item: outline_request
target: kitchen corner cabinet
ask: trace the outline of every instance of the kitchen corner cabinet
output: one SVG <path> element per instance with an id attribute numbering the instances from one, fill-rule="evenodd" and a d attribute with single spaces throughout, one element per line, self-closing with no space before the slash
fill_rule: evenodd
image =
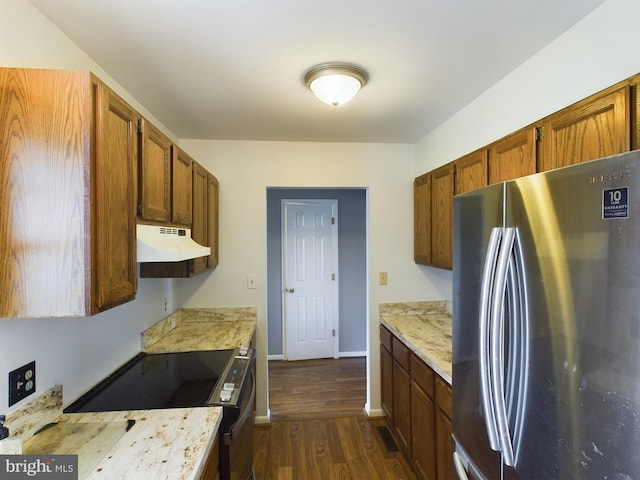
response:
<path id="1" fill-rule="evenodd" d="M 451 435 L 451 387 L 413 352 L 408 349 L 391 331 L 381 325 L 380 332 L 382 406 L 394 438 L 411 462 L 419 478 L 423 480 L 450 480 L 453 476 L 452 464 L 453 442 Z"/>
<path id="2" fill-rule="evenodd" d="M 140 219 L 156 222 L 166 223 L 170 220 L 171 200 L 171 141 L 154 126 L 142 118 L 139 123 L 140 137 L 139 176 L 139 199 L 138 214 Z"/>
<path id="3" fill-rule="evenodd" d="M 539 171 L 545 171 L 629 151 L 630 147 L 630 87 L 626 85 L 616 89 L 610 89 L 579 102 L 548 117 L 543 121 L 542 134 L 542 156 L 539 160 Z"/>
<path id="4" fill-rule="evenodd" d="M 89 316 L 134 299 L 137 287 L 136 274 L 135 211 L 137 163 L 137 112 L 89 72 L 1 68 L 0 73 L 0 135 L 3 140 L 0 163 L 0 258 L 2 266 L 0 270 L 0 318 Z"/>

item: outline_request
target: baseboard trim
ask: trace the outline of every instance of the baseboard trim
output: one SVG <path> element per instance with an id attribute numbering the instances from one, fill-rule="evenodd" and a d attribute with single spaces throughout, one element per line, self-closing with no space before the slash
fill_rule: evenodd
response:
<path id="1" fill-rule="evenodd" d="M 385 412 L 381 408 L 379 409 L 370 409 L 369 405 L 365 404 L 364 408 L 364 412 L 368 417 L 373 418 L 380 417 L 384 417 L 386 416 Z"/>
<path id="2" fill-rule="evenodd" d="M 366 351 L 361 351 L 359 352 L 339 352 L 339 358 L 356 357 L 364 357 L 368 356 Z M 275 354 L 271 355 L 268 355 L 268 360 L 284 360 L 284 355 L 282 354 Z"/>
<path id="3" fill-rule="evenodd" d="M 267 411 L 267 415 L 265 416 L 255 416 L 254 420 L 254 424 L 260 425 L 269 424 L 271 423 L 271 413 L 269 408 Z"/>

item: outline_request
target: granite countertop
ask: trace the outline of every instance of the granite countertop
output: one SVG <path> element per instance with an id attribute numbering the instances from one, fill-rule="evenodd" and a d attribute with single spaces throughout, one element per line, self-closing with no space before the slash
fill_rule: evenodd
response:
<path id="1" fill-rule="evenodd" d="M 257 315 L 255 307 L 225 307 L 223 308 L 194 308 L 182 309 L 167 317 L 142 333 L 142 350 L 146 352 L 165 352 L 232 349 L 249 345 L 255 332 Z"/>
<path id="2" fill-rule="evenodd" d="M 44 425 L 56 423 L 56 427 L 82 423 L 85 430 L 95 423 L 95 436 L 91 440 L 96 447 L 93 458 L 79 457 L 79 468 L 82 472 L 83 464 L 91 465 L 86 478 L 93 479 L 125 480 L 131 478 L 146 478 L 178 480 L 199 479 L 205 467 L 222 418 L 222 409 L 217 407 L 183 408 L 112 412 L 62 414 L 62 386 L 57 386 L 19 410 L 7 416 L 7 423 L 13 436 L 27 440 Z M 136 420 L 134 426 L 127 432 L 118 437 L 113 444 L 110 439 L 101 449 L 98 445 L 106 425 L 116 422 L 124 423 L 130 419 Z"/>
<path id="3" fill-rule="evenodd" d="M 379 305 L 380 322 L 402 341 L 405 345 L 434 370 L 439 375 L 450 384 L 452 380 L 452 319 L 449 304 L 443 300 L 434 302 L 384 303 Z"/>

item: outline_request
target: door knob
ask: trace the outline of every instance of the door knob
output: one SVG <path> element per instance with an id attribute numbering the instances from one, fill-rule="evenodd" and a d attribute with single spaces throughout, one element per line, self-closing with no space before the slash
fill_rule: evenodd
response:
<path id="1" fill-rule="evenodd" d="M 294 288 L 285 288 L 285 292 L 292 293 L 294 293 Z"/>

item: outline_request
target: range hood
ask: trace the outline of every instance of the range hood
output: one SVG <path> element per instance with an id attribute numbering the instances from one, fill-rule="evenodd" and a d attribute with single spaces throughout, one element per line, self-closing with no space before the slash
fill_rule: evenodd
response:
<path id="1" fill-rule="evenodd" d="M 210 255 L 211 251 L 210 247 L 205 247 L 192 240 L 190 229 L 149 225 L 137 224 L 137 262 L 141 263 L 148 262 L 176 262 Z"/>

